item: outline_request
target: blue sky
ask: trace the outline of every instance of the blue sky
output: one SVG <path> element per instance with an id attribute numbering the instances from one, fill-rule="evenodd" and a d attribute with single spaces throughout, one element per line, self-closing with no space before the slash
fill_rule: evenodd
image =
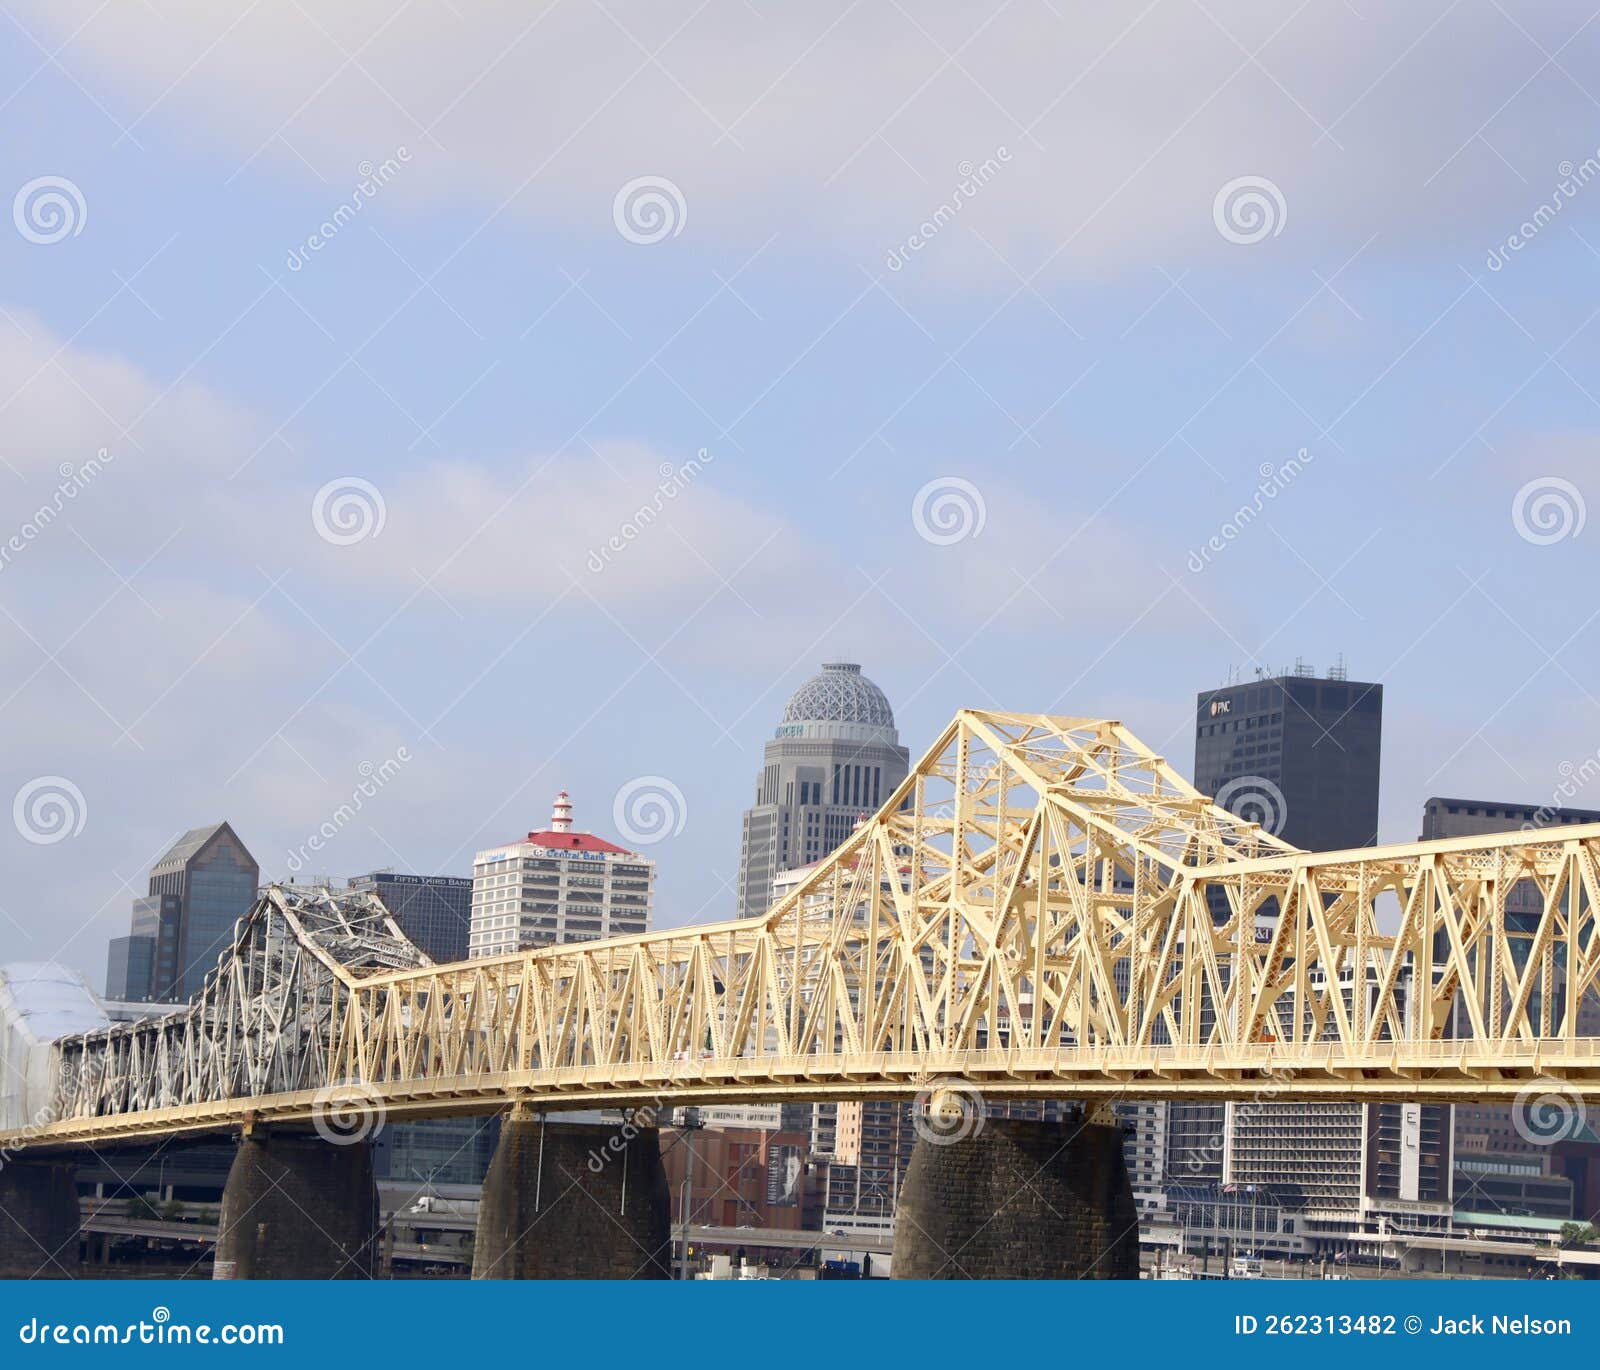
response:
<path id="1" fill-rule="evenodd" d="M 1083 7 L 745 3 L 341 6 L 23 0 L 0 18 L 1 183 L 14 217 L 0 234 L 0 467 L 5 538 L 61 505 L 0 567 L 0 789 L 13 798 L 49 776 L 70 782 L 68 835 L 6 828 L 0 959 L 65 959 L 97 979 L 151 861 L 182 828 L 227 816 L 272 876 L 386 758 L 408 757 L 306 868 L 341 876 L 378 866 L 468 874 L 472 852 L 543 823 L 556 788 L 573 792 L 580 824 L 614 836 L 613 798 L 638 777 L 663 777 L 683 798 L 675 835 L 654 844 L 662 925 L 730 915 L 741 811 L 783 700 L 823 659 L 857 659 L 890 696 L 913 754 L 963 705 L 1118 717 L 1188 771 L 1192 696 L 1230 671 L 1333 661 L 1386 684 L 1383 837 L 1414 838 L 1428 794 L 1479 793 L 1544 803 L 1600 746 L 1592 569 L 1600 250 L 1600 24 L 1585 6 L 1426 3 L 1364 16 L 1345 4 Z M 355 479 L 370 523 L 348 544 L 318 534 L 317 492 Z M 965 537 L 922 537 L 913 504 L 929 485 L 966 500 Z M 661 186 L 666 226 L 631 220 L 617 193 L 641 177 Z M 594 572 L 590 555 L 656 503 L 661 512 Z M 1192 557 L 1248 504 L 1260 510 L 1195 571 Z M 1261 475 L 1304 452 L 1299 472 L 1264 496 Z M 108 456 L 69 498 L 57 490 L 103 447 Z M 1219 193 L 1242 178 L 1264 221 Z M 307 239 L 359 200 L 317 249 Z"/>

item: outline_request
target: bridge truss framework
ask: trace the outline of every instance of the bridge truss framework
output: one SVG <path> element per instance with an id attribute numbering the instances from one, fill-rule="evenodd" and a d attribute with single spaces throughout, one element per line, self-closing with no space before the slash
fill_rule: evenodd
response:
<path id="1" fill-rule="evenodd" d="M 1583 1028 L 1599 1014 L 1600 825 L 1324 853 L 1303 852 L 1214 805 L 1115 721 L 963 711 L 884 806 L 764 917 L 441 966 L 428 963 L 373 896 L 272 886 L 245 920 L 192 1006 L 169 1015 L 56 1042 L 49 1122 L 0 1136 L 0 1145 L 67 1145 L 274 1121 L 446 1115 L 503 1108 L 632 1108 L 701 1102 L 901 1097 L 960 1086 L 997 1098 L 1268 1097 L 1275 1099 L 1509 1099 L 1543 1080 L 1578 1098 L 1600 1098 L 1600 1051 Z M 1524 881 L 1539 892 L 1538 918 L 1507 917 L 1507 896 Z"/>

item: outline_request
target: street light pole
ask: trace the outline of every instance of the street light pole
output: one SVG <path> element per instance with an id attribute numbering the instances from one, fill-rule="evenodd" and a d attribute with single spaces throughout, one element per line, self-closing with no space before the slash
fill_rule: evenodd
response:
<path id="1" fill-rule="evenodd" d="M 681 1280 L 689 1280 L 690 1227 L 693 1209 L 693 1183 L 695 1150 L 692 1133 L 703 1127 L 699 1108 L 690 1106 L 682 1109 L 680 1123 L 687 1149 L 685 1165 L 685 1176 L 680 1198 L 681 1238 L 679 1276 Z"/>

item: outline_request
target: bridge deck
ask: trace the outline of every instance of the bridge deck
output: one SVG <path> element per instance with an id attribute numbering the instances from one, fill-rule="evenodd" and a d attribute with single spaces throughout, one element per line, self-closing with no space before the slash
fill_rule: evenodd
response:
<path id="1" fill-rule="evenodd" d="M 763 918 L 525 952 L 445 967 L 429 964 L 373 897 L 273 886 L 244 921 L 194 1003 L 163 1018 L 64 1036 L 26 1070 L 25 1098 L 0 1099 L 0 1149 L 225 1129 L 256 1119 L 369 1130 L 375 1121 L 527 1107 L 552 1110 L 815 1099 L 1210 1097 L 1273 1100 L 1600 1100 L 1600 824 L 1318 854 L 1301 851 L 1210 802 L 1117 722 L 963 711 L 880 810 Z"/>

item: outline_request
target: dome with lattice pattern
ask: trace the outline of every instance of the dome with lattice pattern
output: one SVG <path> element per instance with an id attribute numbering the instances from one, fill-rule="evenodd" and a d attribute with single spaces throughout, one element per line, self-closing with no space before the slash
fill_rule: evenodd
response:
<path id="1" fill-rule="evenodd" d="M 821 672 L 803 684 L 790 698 L 783 713 L 783 724 L 811 723 L 848 723 L 888 729 L 894 729 L 893 713 L 886 697 L 879 687 L 861 674 L 861 667 L 856 664 L 836 662 L 824 664 Z"/>

